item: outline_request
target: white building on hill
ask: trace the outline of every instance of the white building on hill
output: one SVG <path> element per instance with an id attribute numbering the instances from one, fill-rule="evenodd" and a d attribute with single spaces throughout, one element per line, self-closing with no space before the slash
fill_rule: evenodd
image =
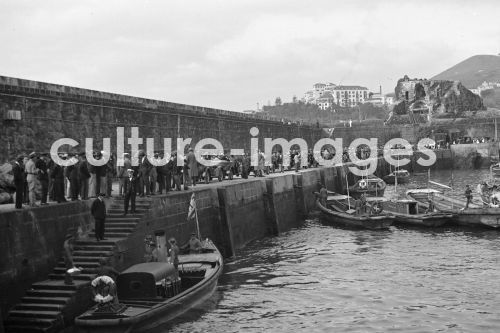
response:
<path id="1" fill-rule="evenodd" d="M 313 85 L 313 90 L 307 91 L 302 99 L 305 103 L 316 104 L 322 109 L 327 109 L 335 104 L 344 107 L 354 107 L 360 103 L 364 103 L 368 98 L 368 90 L 366 87 L 356 86 L 338 86 L 332 83 L 317 83 Z"/>

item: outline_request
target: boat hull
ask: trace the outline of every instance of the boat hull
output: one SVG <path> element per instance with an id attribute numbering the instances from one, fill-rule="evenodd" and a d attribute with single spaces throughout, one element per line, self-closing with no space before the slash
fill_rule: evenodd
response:
<path id="1" fill-rule="evenodd" d="M 215 290 L 217 285 L 218 279 L 222 272 L 222 258 L 218 252 L 220 259 L 208 277 L 198 284 L 179 294 L 165 301 L 151 307 L 137 315 L 119 318 L 97 319 L 86 318 L 85 314 L 77 318 L 75 322 L 77 332 L 96 333 L 105 333 L 114 332 L 118 333 L 147 331 L 159 326 L 163 325 L 186 312 L 210 298 Z M 131 305 L 130 309 L 140 308 L 139 306 Z"/>
<path id="2" fill-rule="evenodd" d="M 473 208 L 458 212 L 456 220 L 459 225 L 468 226 L 484 226 L 494 228 L 500 228 L 500 208 Z"/>
<path id="3" fill-rule="evenodd" d="M 453 220 L 457 225 L 476 227 L 481 227 L 500 228 L 500 208 L 489 208 L 487 207 L 483 208 L 482 205 L 471 203 L 467 209 L 464 209 L 466 201 L 461 199 L 447 197 L 442 194 L 434 193 L 433 202 L 438 210 L 442 212 L 448 212 L 453 214 Z M 413 194 L 409 190 L 408 196 L 420 202 L 423 207 L 427 207 L 427 200 L 428 196 L 422 193 Z"/>
<path id="4" fill-rule="evenodd" d="M 453 214 L 438 214 L 434 215 L 420 214 L 414 215 L 404 214 L 400 214 L 394 213 L 395 217 L 395 223 L 398 224 L 412 225 L 416 226 L 431 227 L 437 227 L 445 225 L 445 224 L 453 221 Z"/>
<path id="5" fill-rule="evenodd" d="M 393 224 L 394 220 L 394 216 L 388 215 L 367 216 L 365 215 L 359 216 L 355 216 L 345 213 L 334 211 L 327 208 L 322 205 L 318 199 L 316 202 L 316 207 L 321 211 L 324 218 L 330 224 L 353 228 L 376 230 L 387 229 Z"/>

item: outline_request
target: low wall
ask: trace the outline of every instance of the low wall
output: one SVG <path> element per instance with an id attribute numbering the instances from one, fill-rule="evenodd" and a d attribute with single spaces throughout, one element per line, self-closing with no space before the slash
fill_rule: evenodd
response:
<path id="1" fill-rule="evenodd" d="M 90 202 L 84 201 L 78 201 L 55 205 L 43 206 L 38 208 L 7 211 L 0 214 L 0 250 L 2 257 L 0 264 L 0 290 L 2 290 L 1 303 L 1 309 L 4 316 L 9 307 L 23 296 L 26 289 L 30 287 L 33 282 L 44 280 L 56 265 L 58 260 L 62 255 L 63 245 L 66 234 L 76 231 L 79 226 L 89 231 L 91 221 L 89 211 Z"/>

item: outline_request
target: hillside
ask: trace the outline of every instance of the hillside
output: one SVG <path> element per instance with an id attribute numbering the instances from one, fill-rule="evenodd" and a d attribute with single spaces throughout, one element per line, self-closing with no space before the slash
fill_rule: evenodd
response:
<path id="1" fill-rule="evenodd" d="M 494 55 L 475 55 L 465 60 L 435 76 L 430 80 L 446 80 L 459 81 L 466 87 L 470 89 L 475 88 L 485 81 L 492 82 L 500 82 L 500 56 Z"/>
<path id="2" fill-rule="evenodd" d="M 345 108 L 337 107 L 335 108 L 336 112 L 329 110 L 321 110 L 316 105 L 300 103 L 286 103 L 282 105 L 274 106 L 263 106 L 263 113 L 277 118 L 289 121 L 301 121 L 309 123 L 318 123 L 322 126 L 350 120 L 356 121 L 360 119 L 363 120 L 372 120 L 376 119 L 383 120 L 387 117 L 388 111 L 383 108 L 377 107 L 367 103 L 359 106 L 359 108 Z"/>

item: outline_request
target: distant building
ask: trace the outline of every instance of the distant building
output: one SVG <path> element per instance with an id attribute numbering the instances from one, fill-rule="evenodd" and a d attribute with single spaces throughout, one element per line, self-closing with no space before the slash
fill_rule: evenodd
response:
<path id="1" fill-rule="evenodd" d="M 325 91 L 322 96 L 317 99 L 316 102 L 316 103 L 321 110 L 326 110 L 330 108 L 334 105 L 334 99 L 333 95 L 329 91 Z"/>
<path id="2" fill-rule="evenodd" d="M 368 90 L 366 87 L 356 86 L 338 86 L 334 88 L 334 95 L 333 93 L 335 103 L 343 107 L 354 107 L 360 103 L 364 103 L 368 98 Z"/>
<path id="3" fill-rule="evenodd" d="M 330 82 L 328 83 L 317 83 L 313 85 L 313 90 L 310 90 L 305 93 L 302 99 L 303 103 L 315 104 L 322 109 L 327 109 L 334 104 L 345 107 L 354 107 L 360 103 L 364 103 L 367 98 L 368 100 L 368 90 L 366 87 L 356 86 L 338 86 Z"/>

